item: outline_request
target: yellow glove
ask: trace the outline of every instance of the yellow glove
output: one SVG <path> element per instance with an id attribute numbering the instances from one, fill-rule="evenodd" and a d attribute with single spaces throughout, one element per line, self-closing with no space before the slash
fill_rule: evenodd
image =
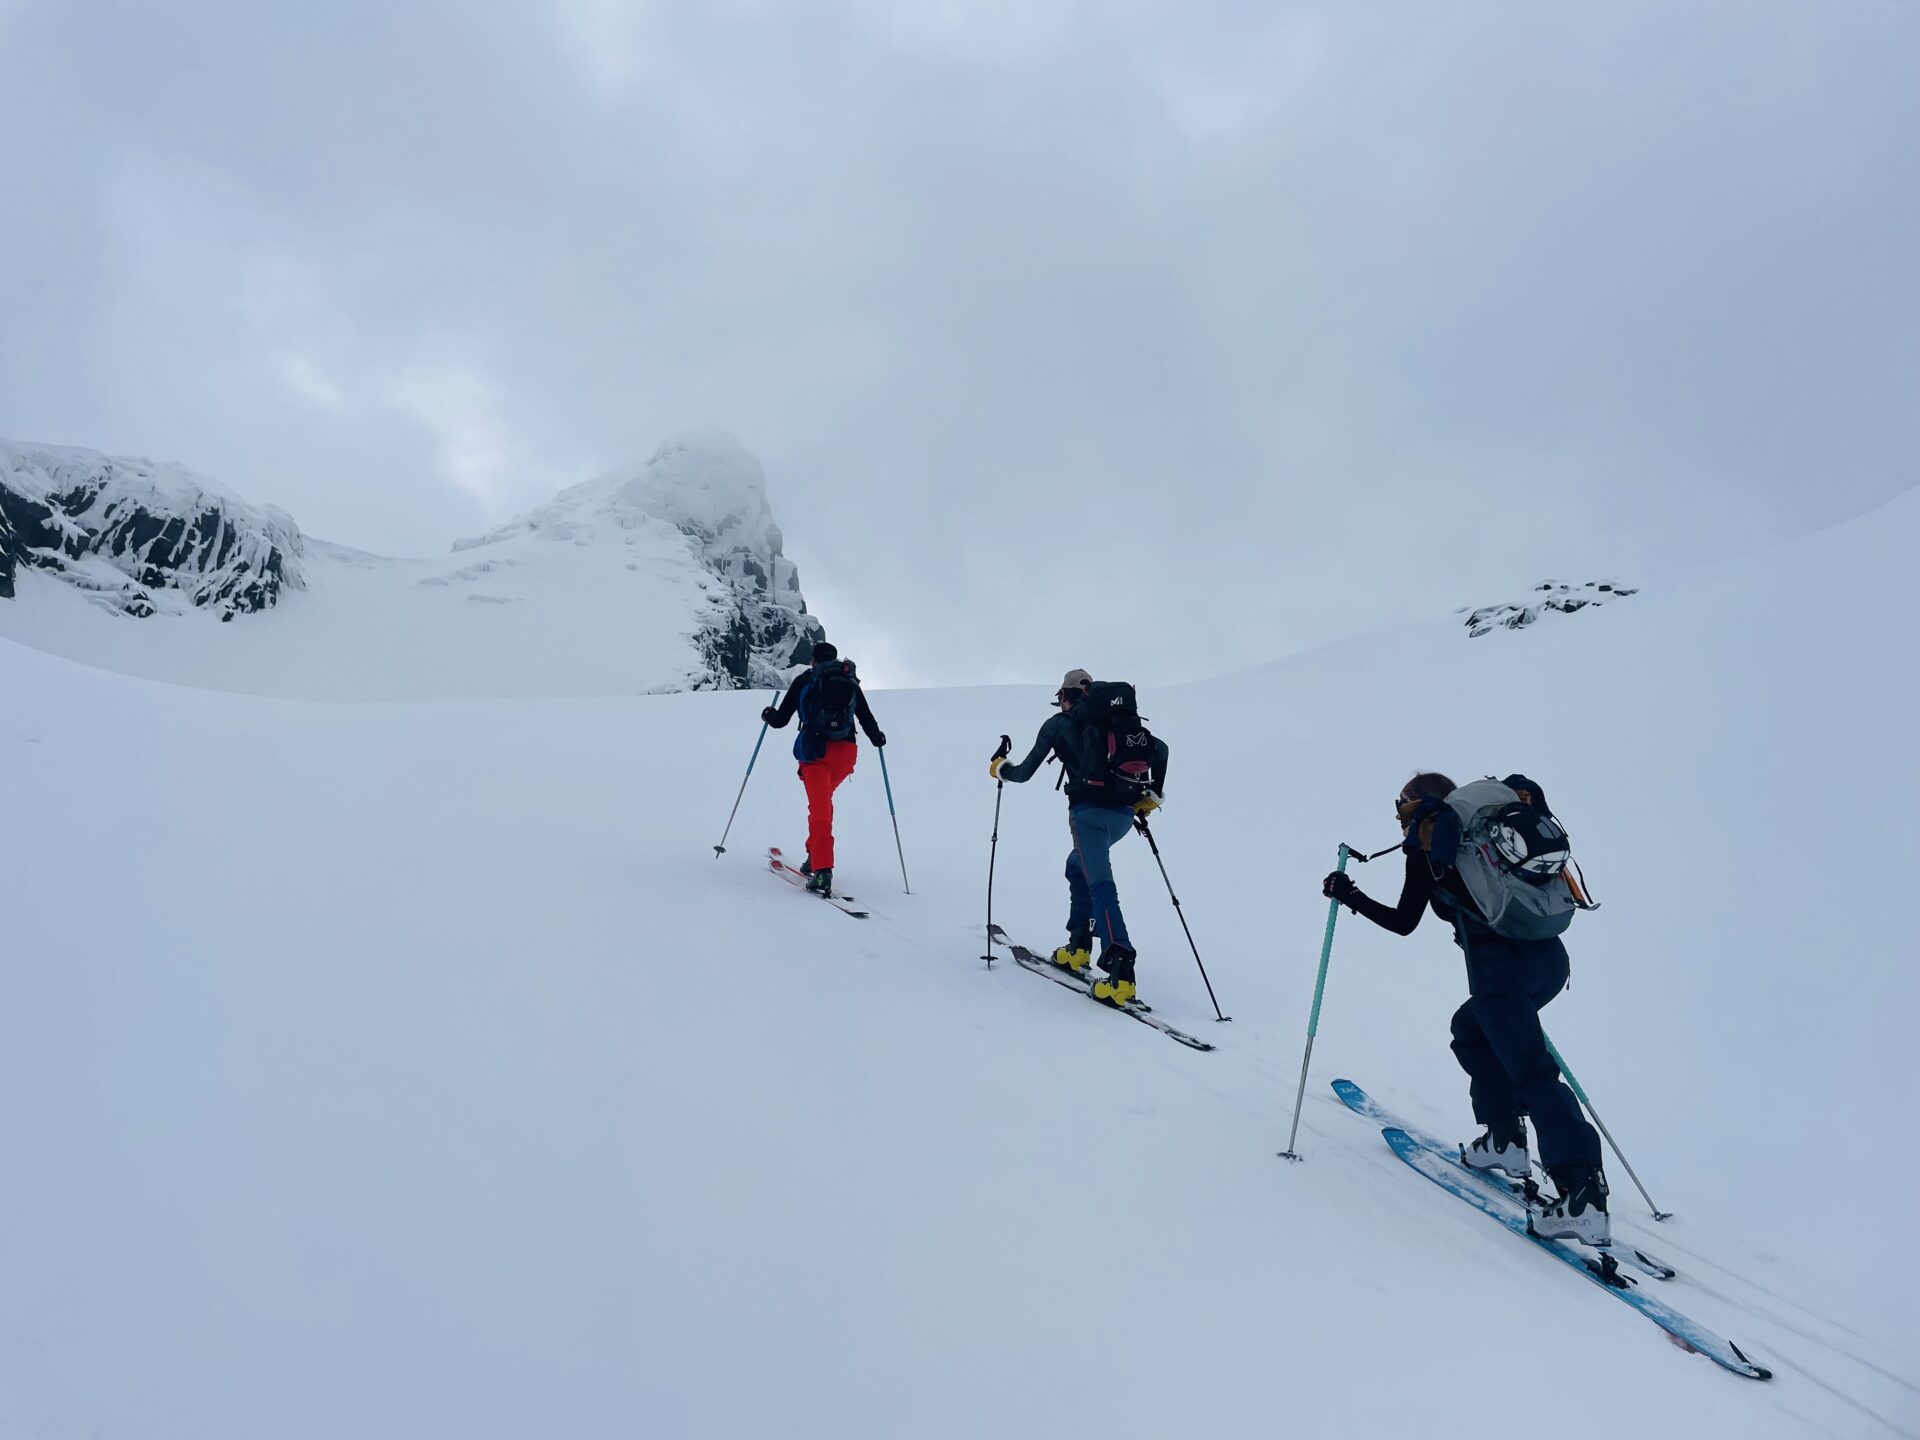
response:
<path id="1" fill-rule="evenodd" d="M 1149 790 L 1133 807 L 1135 815 L 1146 816 L 1161 807 L 1160 796 Z"/>
<path id="2" fill-rule="evenodd" d="M 1006 762 L 1006 756 L 995 756 L 990 760 L 989 769 L 990 777 L 998 780 L 1000 776 L 1000 770 Z"/>

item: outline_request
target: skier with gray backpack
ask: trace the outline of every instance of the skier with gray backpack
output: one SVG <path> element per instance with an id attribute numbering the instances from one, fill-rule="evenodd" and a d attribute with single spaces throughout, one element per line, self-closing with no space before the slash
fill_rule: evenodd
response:
<path id="1" fill-rule="evenodd" d="M 1466 1165 L 1526 1180 L 1531 1174 L 1524 1117 L 1531 1117 L 1539 1139 L 1542 1164 L 1560 1194 L 1534 1213 L 1535 1234 L 1607 1246 L 1610 1232 L 1600 1141 L 1549 1050 L 1538 1012 L 1567 986 L 1571 964 L 1561 939 L 1576 910 L 1593 908 L 1577 878 L 1565 830 L 1550 811 L 1542 787 L 1520 774 L 1457 786 L 1444 775 L 1426 771 L 1407 781 L 1395 803 L 1396 819 L 1404 832 L 1405 880 L 1399 902 L 1391 908 L 1366 896 L 1343 870 L 1326 876 L 1322 893 L 1396 935 L 1410 935 L 1429 907 L 1451 930 L 1465 957 L 1470 995 L 1451 1020 L 1452 1050 L 1469 1077 L 1473 1114 L 1486 1132 L 1461 1151 Z"/>

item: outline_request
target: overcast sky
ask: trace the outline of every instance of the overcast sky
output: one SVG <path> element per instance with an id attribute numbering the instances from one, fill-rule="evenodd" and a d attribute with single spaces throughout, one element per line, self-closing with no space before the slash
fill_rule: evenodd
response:
<path id="1" fill-rule="evenodd" d="M 1920 479 L 1920 6 L 1908 0 L 1610 0 L 1606 5 L 958 0 L 557 0 L 553 3 L 0 0 L 0 435 L 177 460 L 293 513 L 308 533 L 387 553 L 432 553 L 689 427 L 725 427 L 758 454 L 813 607 L 882 683 L 1052 678 L 1069 665 L 1160 680 L 1229 669 L 1376 623 L 1504 597 L 1531 577 L 1643 576 L 1850 514 Z"/>

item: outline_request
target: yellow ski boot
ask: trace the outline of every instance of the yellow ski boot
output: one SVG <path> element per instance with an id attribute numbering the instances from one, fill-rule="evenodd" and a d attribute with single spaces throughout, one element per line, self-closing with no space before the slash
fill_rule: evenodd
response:
<path id="1" fill-rule="evenodd" d="M 1059 948 L 1052 954 L 1051 959 L 1055 965 L 1077 975 L 1082 974 L 1087 970 L 1091 962 L 1091 952 L 1090 945 L 1083 945 L 1076 948 L 1070 944 Z"/>
<path id="2" fill-rule="evenodd" d="M 1104 948 L 1098 965 L 1107 974 L 1093 985 L 1092 994 L 1094 998 L 1108 1004 L 1119 1007 L 1136 998 L 1135 964 L 1136 952 L 1123 945 L 1109 945 Z"/>

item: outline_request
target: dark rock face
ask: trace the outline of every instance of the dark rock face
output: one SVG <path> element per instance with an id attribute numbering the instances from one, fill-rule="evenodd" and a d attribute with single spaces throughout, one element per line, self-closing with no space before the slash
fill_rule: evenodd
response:
<path id="1" fill-rule="evenodd" d="M 14 599 L 15 589 L 14 578 L 17 567 L 17 542 L 5 504 L 7 492 L 0 488 L 0 599 Z"/>
<path id="2" fill-rule="evenodd" d="M 19 566 L 56 572 L 112 609 L 135 618 L 188 605 L 215 612 L 224 620 L 270 608 L 288 585 L 299 587 L 300 534 L 290 517 L 272 508 L 257 509 L 213 490 L 178 468 L 57 447 L 23 447 L 0 443 L 0 596 L 11 597 Z"/>
<path id="3" fill-rule="evenodd" d="M 1634 595 L 1637 589 L 1610 582 L 1588 582 L 1582 585 L 1569 585 L 1548 581 L 1536 586 L 1527 601 L 1486 606 L 1470 610 L 1461 608 L 1470 637 L 1481 637 L 1498 628 L 1521 629 L 1536 623 L 1544 613 L 1571 613 Z"/>
<path id="4" fill-rule="evenodd" d="M 701 631 L 696 641 L 715 681 L 711 688 L 780 688 L 792 666 L 809 663 L 813 644 L 826 637 L 822 623 L 807 613 L 794 566 L 781 553 L 760 553 L 743 546 L 716 553 L 707 538 L 693 532 L 690 537 L 704 544 L 704 562 L 733 591 L 733 602 L 724 615 Z"/>

